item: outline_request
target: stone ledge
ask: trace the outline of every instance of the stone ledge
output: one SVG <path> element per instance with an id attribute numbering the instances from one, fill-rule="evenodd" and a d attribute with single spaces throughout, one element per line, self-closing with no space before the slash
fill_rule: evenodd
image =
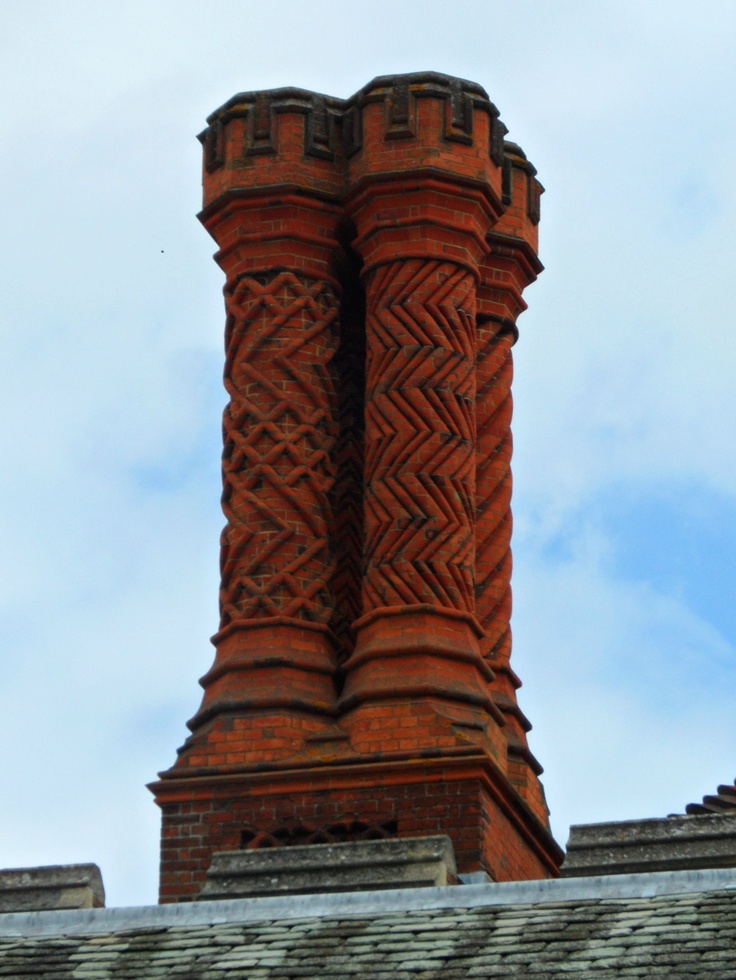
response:
<path id="1" fill-rule="evenodd" d="M 571 826 L 567 855 L 561 870 L 562 877 L 665 871 L 736 867 L 736 816 L 732 814 L 708 814 Z"/>
<path id="2" fill-rule="evenodd" d="M 199 897 L 208 900 L 290 894 L 344 892 L 393 889 L 405 887 L 435 887 L 456 883 L 456 869 L 452 842 L 445 834 L 431 837 L 383 839 L 224 852 L 214 853 L 207 879 Z"/>
<path id="3" fill-rule="evenodd" d="M 96 864 L 77 864 L 0 870 L 0 913 L 104 908 L 105 896 L 100 870 Z"/>

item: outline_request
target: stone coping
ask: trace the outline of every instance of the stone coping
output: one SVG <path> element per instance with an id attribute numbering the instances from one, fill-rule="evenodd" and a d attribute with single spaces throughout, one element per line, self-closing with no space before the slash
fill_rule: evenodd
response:
<path id="1" fill-rule="evenodd" d="M 736 868 L 661 872 L 425 888 L 416 888 L 331 894 L 312 894 L 147 906 L 47 912 L 9 913 L 0 915 L 0 936 L 33 936 L 76 935 L 237 923 L 319 918 L 439 909 L 463 909 L 489 906 L 582 902 L 594 900 L 623 901 L 631 899 L 736 889 Z"/>
<path id="2" fill-rule="evenodd" d="M 0 913 L 25 912 L 35 910 L 55 911 L 105 907 L 105 893 L 99 866 L 89 863 L 6 869 L 0 870 Z"/>

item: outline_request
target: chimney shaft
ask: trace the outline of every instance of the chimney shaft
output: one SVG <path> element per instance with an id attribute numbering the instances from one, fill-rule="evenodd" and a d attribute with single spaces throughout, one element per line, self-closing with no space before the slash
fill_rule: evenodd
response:
<path id="1" fill-rule="evenodd" d="M 433 72 L 376 79 L 345 102 L 292 88 L 237 95 L 210 117 L 202 139 L 205 157 L 203 222 L 218 244 L 227 308 L 225 384 L 230 397 L 224 418 L 221 620 L 213 666 L 202 680 L 204 698 L 176 763 L 151 787 L 163 812 L 161 901 L 187 901 L 200 893 L 213 853 L 251 848 L 449 834 L 461 873 L 484 871 L 497 881 L 556 875 L 562 853 L 550 836 L 538 765 L 525 744 L 528 725 L 516 702 L 517 679 L 510 665 L 511 351 L 524 288 L 542 269 L 535 252 L 540 186 L 520 148 L 504 141 L 505 129 L 483 88 Z"/>

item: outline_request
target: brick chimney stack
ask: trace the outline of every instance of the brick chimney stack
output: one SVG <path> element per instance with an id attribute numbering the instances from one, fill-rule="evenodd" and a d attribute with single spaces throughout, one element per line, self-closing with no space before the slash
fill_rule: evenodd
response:
<path id="1" fill-rule="evenodd" d="M 205 694 L 177 760 L 151 787 L 162 810 L 161 902 L 186 901 L 199 895 L 213 853 L 248 848 L 447 833 L 453 841 L 459 872 L 485 871 L 495 881 L 555 876 L 562 856 L 549 831 L 539 766 L 526 745 L 527 722 L 515 701 L 519 682 L 510 664 L 511 351 L 524 288 L 542 269 L 536 255 L 540 186 L 521 149 L 507 141 L 496 109 L 479 85 L 434 73 L 378 78 L 345 102 L 292 88 L 237 95 L 211 116 L 204 134 L 204 224 L 219 246 L 216 258 L 226 275 L 226 387 L 231 398 L 224 415 L 221 617 L 214 664 L 201 681 Z"/>

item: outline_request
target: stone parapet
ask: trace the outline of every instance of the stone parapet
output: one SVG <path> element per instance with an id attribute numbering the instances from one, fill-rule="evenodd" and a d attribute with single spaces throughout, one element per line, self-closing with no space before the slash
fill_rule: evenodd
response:
<path id="1" fill-rule="evenodd" d="M 99 867 L 94 864 L 62 865 L 0 870 L 0 913 L 70 910 L 101 908 L 105 907 L 105 894 Z"/>
<path id="2" fill-rule="evenodd" d="M 560 873 L 564 877 L 574 877 L 645 872 L 736 867 L 736 814 L 705 814 L 694 816 L 673 816 L 662 818 L 571 826 L 566 857 Z"/>

